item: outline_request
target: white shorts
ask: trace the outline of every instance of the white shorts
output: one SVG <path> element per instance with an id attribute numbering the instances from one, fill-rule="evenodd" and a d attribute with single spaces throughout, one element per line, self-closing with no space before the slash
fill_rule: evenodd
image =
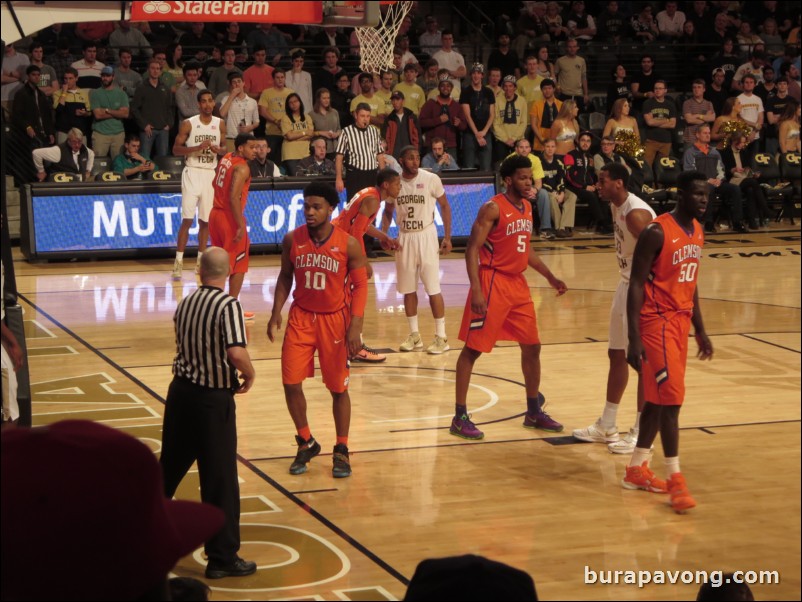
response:
<path id="1" fill-rule="evenodd" d="M 620 281 L 615 293 L 610 313 L 609 336 L 608 349 L 617 350 L 626 350 L 628 345 L 627 309 L 626 307 L 629 282 Z"/>
<path id="2" fill-rule="evenodd" d="M 409 294 L 417 291 L 419 279 L 423 284 L 427 295 L 432 296 L 441 293 L 439 270 L 439 246 L 436 227 L 433 225 L 420 232 L 399 233 L 399 242 L 402 247 L 395 255 L 398 282 L 397 289 L 399 294 Z"/>
<path id="3" fill-rule="evenodd" d="M 182 173 L 182 219 L 194 219 L 197 208 L 199 221 L 208 222 L 210 213 L 213 205 L 214 195 L 213 183 L 215 170 L 192 167 L 185 167 Z"/>
<path id="4" fill-rule="evenodd" d="M 4 347 L 0 347 L 0 367 L 2 374 L 3 421 L 16 420 L 19 418 L 19 409 L 17 396 L 18 388 L 18 383 L 12 360 Z"/>

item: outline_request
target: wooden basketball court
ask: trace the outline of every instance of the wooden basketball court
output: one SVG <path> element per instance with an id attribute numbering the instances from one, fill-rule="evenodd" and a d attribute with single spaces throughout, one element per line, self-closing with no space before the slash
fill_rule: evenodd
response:
<path id="1" fill-rule="evenodd" d="M 679 582 L 663 585 L 604 584 L 613 571 L 776 571 L 780 584 L 751 586 L 757 599 L 800 599 L 800 231 L 776 229 L 737 237 L 723 234 L 708 236 L 700 273 L 700 294 L 706 325 L 716 350 L 712 363 L 689 359 L 687 400 L 681 416 L 681 462 L 698 507 L 685 517 L 672 513 L 664 496 L 623 489 L 618 485 L 629 457 L 610 455 L 603 445 L 574 442 L 569 433 L 594 421 L 603 407 L 607 368 L 606 345 L 609 307 L 618 279 L 612 238 L 588 238 L 562 243 L 534 243 L 552 270 L 569 285 L 569 293 L 559 298 L 535 272 L 528 273 L 542 338 L 543 389 L 550 414 L 566 426 L 560 435 L 522 429 L 525 396 L 517 346 L 505 343 L 478 361 L 469 398 L 473 418 L 487 435 L 481 442 L 466 442 L 447 434 L 454 405 L 454 368 L 461 344 L 456 337 L 468 286 L 462 254 L 453 253 L 441 263 L 450 351 L 442 356 L 395 352 L 408 332 L 391 260 L 376 262 L 365 323 L 365 341 L 389 354 L 385 365 L 353 365 L 350 391 L 353 405 L 351 438 L 353 477 L 336 481 L 330 476 L 334 432 L 329 396 L 318 379 L 306 382 L 311 429 L 325 449 L 303 476 L 287 474 L 295 450 L 293 426 L 285 406 L 280 379 L 280 343 L 270 344 L 265 335 L 278 269 L 276 256 L 255 257 L 243 290 L 242 304 L 258 316 L 250 328 L 250 351 L 258 373 L 254 389 L 238 401 L 243 557 L 259 562 L 254 577 L 213 581 L 213 599 L 401 600 L 417 564 L 423 558 L 473 553 L 504 561 L 533 575 L 541 599 L 694 599 L 699 584 Z M 168 261 L 119 261 L 30 265 L 18 257 L 15 268 L 25 318 L 36 425 L 74 417 L 101 421 L 135 435 L 159 452 L 161 419 L 174 351 L 172 316 L 177 302 L 197 286 L 189 269 L 182 283 L 171 283 Z M 627 431 L 635 414 L 634 377 L 620 411 L 619 429 Z M 180 561 L 176 575 L 203 577 L 201 551 Z M 421 332 L 430 339 L 435 328 L 424 295 L 420 298 Z M 189 474 L 178 497 L 199 498 L 197 476 Z M 653 462 L 656 474 L 664 473 L 659 444 Z"/>

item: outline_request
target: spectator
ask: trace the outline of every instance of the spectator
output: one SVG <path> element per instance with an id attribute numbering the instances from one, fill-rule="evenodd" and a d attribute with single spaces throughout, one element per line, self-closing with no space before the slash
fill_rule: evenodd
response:
<path id="1" fill-rule="evenodd" d="M 140 30 L 132 27 L 130 21 L 122 19 L 119 23 L 119 28 L 113 31 L 109 37 L 109 48 L 112 60 L 119 63 L 119 48 L 127 48 L 131 50 L 131 54 L 138 59 L 146 59 L 151 57 L 153 52 L 149 42 Z"/>
<path id="2" fill-rule="evenodd" d="M 195 61 L 201 64 L 208 59 L 208 54 L 209 50 L 216 42 L 215 38 L 205 31 L 205 23 L 201 21 L 193 21 L 191 24 L 191 31 L 183 34 L 179 39 L 181 46 L 194 56 Z"/>
<path id="3" fill-rule="evenodd" d="M 427 146 L 433 138 L 438 137 L 443 138 L 446 142 L 446 151 L 455 156 L 458 143 L 458 132 L 464 131 L 467 126 L 462 109 L 458 103 L 451 98 L 452 84 L 450 79 L 443 77 L 439 84 L 439 93 L 437 97 L 426 102 L 421 110 L 419 121 Z"/>
<path id="4" fill-rule="evenodd" d="M 257 101 L 264 90 L 273 86 L 273 74 L 275 70 L 272 66 L 266 64 L 266 48 L 259 46 L 254 48 L 252 55 L 254 63 L 244 71 L 243 76 L 244 89 L 248 96 Z"/>
<path id="5" fill-rule="evenodd" d="M 542 100 L 542 96 L 540 86 L 545 77 L 538 72 L 538 61 L 537 57 L 529 55 L 525 61 L 525 68 L 526 72 L 524 76 L 517 80 L 517 94 L 523 97 L 526 100 L 528 108 L 535 102 Z"/>
<path id="6" fill-rule="evenodd" d="M 341 55 L 339 49 L 335 46 L 329 46 L 323 50 L 323 64 L 319 70 L 314 73 L 313 78 L 313 85 L 315 89 L 325 88 L 331 91 L 335 90 L 337 82 L 342 74 L 346 72 L 338 65 Z"/>
<path id="7" fill-rule="evenodd" d="M 431 140 L 430 148 L 430 152 L 425 155 L 421 161 L 421 167 L 438 174 L 442 171 L 459 170 L 460 168 L 455 157 L 445 151 L 445 142 L 442 138 L 436 137 Z"/>
<path id="8" fill-rule="evenodd" d="M 631 80 L 630 87 L 633 100 L 633 109 L 636 114 L 640 114 L 644 111 L 643 106 L 646 101 L 654 98 L 654 88 L 655 84 L 660 78 L 653 69 L 654 65 L 654 60 L 651 55 L 647 54 L 641 56 L 641 71 L 634 75 Z"/>
<path id="9" fill-rule="evenodd" d="M 57 48 L 54 53 L 48 56 L 46 62 L 55 69 L 58 81 L 62 81 L 67 68 L 68 68 L 78 59 L 70 52 L 70 39 L 66 37 L 61 37 L 57 43 Z M 5 48 L 8 50 L 8 46 Z"/>
<path id="10" fill-rule="evenodd" d="M 177 32 L 171 22 L 167 21 L 147 21 L 145 22 L 140 22 L 136 24 L 142 31 L 150 42 L 152 47 L 163 48 L 175 40 Z"/>
<path id="11" fill-rule="evenodd" d="M 546 4 L 546 13 L 544 17 L 548 30 L 550 38 L 552 42 L 566 40 L 568 36 L 568 28 L 564 26 L 563 20 L 560 13 L 561 7 L 558 2 L 553 1 Z"/>
<path id="12" fill-rule="evenodd" d="M 558 98 L 563 101 L 571 99 L 576 103 L 580 113 L 584 112 L 589 101 L 587 74 L 587 66 L 584 58 L 577 55 L 579 47 L 576 39 L 570 38 L 565 46 L 567 54 L 558 58 L 555 64 L 555 72 L 557 79 Z"/>
<path id="13" fill-rule="evenodd" d="M 789 153 L 800 153 L 800 103 L 791 98 L 779 118 L 779 138 L 780 152 L 784 154 Z"/>
<path id="14" fill-rule="evenodd" d="M 104 44 L 109 39 L 110 35 L 114 30 L 114 23 L 109 21 L 98 21 L 94 22 L 83 22 L 76 24 L 75 31 L 76 36 L 85 42 L 91 43 L 94 45 Z"/>
<path id="15" fill-rule="evenodd" d="M 567 16 L 566 23 L 568 30 L 568 35 L 572 38 L 588 42 L 593 39 L 597 32 L 593 17 L 585 12 L 585 2 L 582 0 L 574 0 L 571 4 L 571 9 Z"/>
<path id="16" fill-rule="evenodd" d="M 256 46 L 261 46 L 265 48 L 267 52 L 267 61 L 274 67 L 278 66 L 283 56 L 287 54 L 288 50 L 287 40 L 281 32 L 270 23 L 263 22 L 254 30 L 249 33 L 246 39 L 248 49 L 252 52 Z"/>
<path id="17" fill-rule="evenodd" d="M 175 93 L 175 101 L 178 112 L 179 122 L 199 114 L 200 109 L 198 104 L 197 97 L 199 92 L 206 89 L 206 86 L 199 80 L 200 68 L 197 63 L 186 63 L 183 68 L 183 74 L 184 80 L 178 87 Z"/>
<path id="18" fill-rule="evenodd" d="M 414 66 L 417 73 L 422 72 L 422 68 L 419 64 L 417 57 L 410 51 L 410 39 L 408 35 L 399 34 L 397 41 L 397 49 L 400 53 L 401 59 L 398 66 L 401 70 L 408 65 Z"/>
<path id="19" fill-rule="evenodd" d="M 626 22 L 619 10 L 619 5 L 617 1 L 613 0 L 606 3 L 606 8 L 599 16 L 597 20 L 598 28 L 598 32 L 596 38 L 598 42 L 616 45 L 620 44 L 626 36 Z"/>
<path id="20" fill-rule="evenodd" d="M 747 144 L 749 138 L 744 134 L 735 133 L 731 138 L 729 146 L 720 153 L 724 169 L 725 178 L 731 184 L 738 186 L 745 201 L 745 212 L 749 229 L 755 230 L 761 226 L 768 226 L 771 215 L 764 192 L 758 181 L 761 173 L 752 171 L 751 167 L 754 147 Z"/>
<path id="21" fill-rule="evenodd" d="M 383 101 L 383 108 L 380 108 L 380 112 L 386 117 L 393 109 L 390 98 L 392 94 L 394 83 L 393 73 L 390 71 L 382 71 L 380 74 L 380 86 L 374 93 Z"/>
<path id="22" fill-rule="evenodd" d="M 284 142 L 282 146 L 282 164 L 287 174 L 296 175 L 298 161 L 310 155 L 311 147 L 309 142 L 314 136 L 314 122 L 306 112 L 300 96 L 296 93 L 292 93 L 286 97 L 285 114 L 281 121 L 281 130 L 284 137 Z"/>
<path id="23" fill-rule="evenodd" d="M 524 138 L 515 142 L 515 151 L 504 159 L 510 158 L 516 154 L 530 161 L 532 173 L 532 182 L 533 186 L 530 190 L 530 194 L 527 198 L 531 202 L 539 217 L 539 228 L 541 238 L 551 240 L 555 238 L 555 233 L 552 227 L 550 198 L 548 192 L 543 186 L 543 180 L 544 174 L 541 162 L 539 158 L 531 153 L 531 144 Z"/>
<path id="24" fill-rule="evenodd" d="M 770 96 L 774 96 L 776 93 L 776 83 L 775 72 L 773 68 L 770 64 L 765 64 L 763 68 L 763 81 L 758 83 L 754 91 L 754 93 L 761 98 L 765 106 L 767 101 Z"/>
<path id="25" fill-rule="evenodd" d="M 317 135 L 325 139 L 326 145 L 326 156 L 333 161 L 336 146 L 336 142 L 341 132 L 341 128 L 339 114 L 331 105 L 331 94 L 327 88 L 319 88 L 315 94 L 315 101 L 311 115 Z"/>
<path id="26" fill-rule="evenodd" d="M 353 115 L 350 109 L 352 100 L 355 96 L 351 91 L 351 84 L 349 75 L 343 71 L 337 78 L 336 87 L 331 93 L 331 100 L 333 108 L 338 112 L 340 123 L 343 128 L 353 123 Z"/>
<path id="27" fill-rule="evenodd" d="M 279 167 L 272 161 L 268 158 L 270 150 L 267 140 L 265 136 L 255 136 L 257 144 L 254 159 L 248 161 L 251 177 L 255 179 L 260 179 L 272 177 L 273 178 L 281 177 L 281 173 Z"/>
<path id="28" fill-rule="evenodd" d="M 432 15 L 430 15 L 425 18 L 425 30 L 419 37 L 419 45 L 422 53 L 432 56 L 442 45 L 442 34 L 438 29 L 438 23 L 436 17 Z"/>
<path id="29" fill-rule="evenodd" d="M 736 39 L 739 45 L 740 50 L 742 54 L 746 55 L 754 52 L 755 46 L 757 44 L 765 44 L 764 40 L 758 35 L 752 31 L 751 23 L 747 20 L 743 20 L 740 24 Z"/>
<path id="30" fill-rule="evenodd" d="M 97 46 L 95 42 L 88 41 L 83 43 L 83 58 L 75 62 L 70 66 L 78 72 L 78 79 L 77 84 L 80 88 L 89 89 L 98 89 L 101 85 L 100 72 L 105 65 L 96 60 L 97 52 Z"/>
<path id="31" fill-rule="evenodd" d="M 77 87 L 78 72 L 70 66 L 65 73 L 63 87 L 53 94 L 53 103 L 55 110 L 55 118 L 56 140 L 57 144 L 63 143 L 67 137 L 67 132 L 75 128 L 86 134 L 91 130 L 91 117 L 89 96 L 88 92 Z"/>
<path id="32" fill-rule="evenodd" d="M 765 117 L 765 112 L 762 99 L 754 93 L 757 81 L 757 78 L 751 74 L 747 74 L 743 77 L 742 84 L 742 93 L 736 98 L 740 101 L 741 109 L 741 118 L 749 125 L 753 128 L 755 134 L 752 140 L 759 140 Z"/>
<path id="33" fill-rule="evenodd" d="M 234 48 L 228 47 L 223 51 L 223 62 L 222 66 L 214 70 L 207 83 L 208 88 L 216 98 L 221 94 L 227 91 L 230 73 L 238 73 L 242 78 L 242 71 L 235 63 L 236 54 Z"/>
<path id="34" fill-rule="evenodd" d="M 743 78 L 747 75 L 752 75 L 755 79 L 756 83 L 763 82 L 763 66 L 765 63 L 765 53 L 758 51 L 752 53 L 749 61 L 739 66 L 734 75 L 732 81 L 731 86 L 734 91 L 743 91 Z"/>
<path id="35" fill-rule="evenodd" d="M 293 51 L 291 55 L 292 65 L 291 69 L 285 72 L 286 78 L 286 85 L 297 93 L 300 97 L 305 107 L 313 107 L 312 77 L 308 72 L 303 70 L 305 59 L 305 51 L 298 49 Z"/>
<path id="36" fill-rule="evenodd" d="M 716 118 L 716 115 L 711 102 L 705 99 L 705 85 L 704 80 L 698 79 L 692 83 L 692 97 L 684 101 L 682 108 L 682 113 L 686 124 L 683 133 L 683 138 L 686 149 L 696 142 L 695 132 L 701 124 L 705 124 L 712 125 Z"/>
<path id="37" fill-rule="evenodd" d="M 563 103 L 555 97 L 555 82 L 551 79 L 543 79 L 540 85 L 542 98 L 530 105 L 530 122 L 533 134 L 534 142 L 533 146 L 535 151 L 542 151 L 546 140 L 550 137 L 551 128 L 557 118 Z"/>
<path id="38" fill-rule="evenodd" d="M 174 92 L 183 81 L 183 69 L 184 63 L 182 59 L 183 53 L 183 48 L 180 44 L 172 43 L 166 47 L 165 55 L 166 65 L 163 64 L 163 73 L 171 76 L 172 81 L 171 88 Z"/>
<path id="39" fill-rule="evenodd" d="M 611 217 L 601 206 L 596 189 L 597 177 L 594 166 L 593 158 L 589 153 L 592 139 L 590 132 L 582 132 L 578 137 L 578 147 L 565 155 L 563 161 L 566 172 L 566 188 L 576 196 L 579 203 L 586 204 L 590 213 L 589 230 L 595 229 L 597 233 L 607 235 L 612 233 Z"/>
<path id="40" fill-rule="evenodd" d="M 202 64 L 201 76 L 202 80 L 207 86 L 214 72 L 223 66 L 223 62 L 222 58 L 223 54 L 223 47 L 220 43 L 216 42 L 211 46 L 211 53 L 208 59 Z"/>
<path id="41" fill-rule="evenodd" d="M 30 60 L 28 56 L 17 52 L 14 44 L 10 44 L 5 47 L 5 52 L 2 63 L 2 86 L 0 89 L 3 110 L 7 116 L 10 114 L 13 97 L 13 91 L 16 91 L 26 79 L 25 72 L 25 68 L 30 64 Z"/>
<path id="42" fill-rule="evenodd" d="M 534 55 L 537 60 L 537 64 L 536 73 L 545 79 L 555 79 L 555 70 L 554 65 L 550 59 L 549 52 L 549 47 L 545 44 L 541 44 L 536 49 Z"/>
<path id="43" fill-rule="evenodd" d="M 424 90 L 416 83 L 417 69 L 415 65 L 411 64 L 406 64 L 403 69 L 403 80 L 398 83 L 394 88 L 394 92 L 401 92 L 404 100 L 404 107 L 411 110 L 413 114 L 417 117 L 426 101 L 426 96 Z"/>
<path id="44" fill-rule="evenodd" d="M 55 69 L 51 66 L 44 63 L 43 60 L 44 48 L 42 44 L 38 42 L 33 42 L 29 49 L 30 53 L 30 64 L 38 67 L 40 75 L 37 84 L 39 88 L 48 98 L 48 104 L 49 99 L 59 86 L 59 81 L 57 77 Z"/>
<path id="45" fill-rule="evenodd" d="M 493 128 L 493 135 L 495 139 L 495 155 L 497 160 L 502 160 L 515 150 L 515 142 L 523 138 L 528 124 L 528 106 L 525 99 L 516 93 L 516 80 L 512 75 L 504 78 L 502 86 L 504 95 L 495 106 L 495 114 Z"/>
<path id="46" fill-rule="evenodd" d="M 800 95 L 802 92 L 799 81 L 800 71 L 797 66 L 790 62 L 784 62 L 780 68 L 780 78 L 786 79 L 788 83 L 788 87 L 789 95 L 798 102 L 800 102 Z"/>
<path id="47" fill-rule="evenodd" d="M 631 100 L 630 85 L 627 77 L 627 73 L 623 64 L 617 64 L 611 73 L 612 82 L 608 85 L 606 100 L 607 115 L 611 114 L 612 108 L 617 100 L 622 99 Z"/>
<path id="48" fill-rule="evenodd" d="M 721 68 L 713 69 L 711 85 L 705 91 L 704 98 L 710 101 L 717 116 L 721 115 L 724 104 L 730 96 L 729 89 L 725 86 L 726 76 L 725 71 Z"/>
<path id="49" fill-rule="evenodd" d="M 323 137 L 314 136 L 309 143 L 309 155 L 298 161 L 295 170 L 291 175 L 311 177 L 312 176 L 334 176 L 336 171 L 334 162 L 327 158 L 326 147 L 326 141 Z"/>
<path id="50" fill-rule="evenodd" d="M 556 154 L 561 157 L 575 149 L 575 141 L 580 131 L 577 120 L 578 110 L 576 103 L 572 100 L 566 100 L 562 105 L 552 125 L 549 136 L 556 141 Z"/>
<path id="51" fill-rule="evenodd" d="M 541 157 L 541 161 L 543 172 L 543 188 L 549 193 L 551 213 L 555 230 L 555 237 L 560 238 L 569 238 L 573 236 L 573 230 L 575 219 L 576 196 L 565 188 L 565 167 L 562 161 L 556 155 L 556 142 L 552 137 L 544 141 L 544 147 Z"/>
<path id="52" fill-rule="evenodd" d="M 542 2 L 530 2 L 524 4 L 515 26 L 515 30 L 516 36 L 513 44 L 515 56 L 522 57 L 529 53 L 529 46 L 539 41 L 547 41 L 549 37 L 548 24 L 545 18 L 546 14 L 546 5 Z M 504 76 L 509 75 L 519 76 L 520 72 L 517 68 L 514 73 L 504 73 Z"/>
<path id="53" fill-rule="evenodd" d="M 119 87 L 114 84 L 114 69 L 110 66 L 105 66 L 101 71 L 102 88 L 90 91 L 90 103 L 94 118 L 92 125 L 92 147 L 97 156 L 109 156 L 113 159 L 121 152 L 125 136 L 125 129 L 122 121 L 129 118 L 129 101 L 127 95 Z"/>
<path id="54" fill-rule="evenodd" d="M 399 157 L 401 149 L 410 145 L 420 149 L 420 130 L 417 118 L 413 112 L 404 106 L 405 99 L 403 92 L 396 91 L 391 94 L 391 101 L 393 109 L 385 121 L 384 128 L 384 138 L 387 152 L 394 157 Z"/>
<path id="55" fill-rule="evenodd" d="M 700 32 L 707 32 L 711 30 L 713 26 L 713 18 L 710 12 L 706 1 L 702 0 L 694 0 L 691 5 L 691 11 L 686 15 L 686 19 L 694 22 L 695 29 Z"/>
<path id="56" fill-rule="evenodd" d="M 676 42 L 679 47 L 683 49 L 682 55 L 677 59 L 685 62 L 688 69 L 687 75 L 694 79 L 705 77 L 708 61 L 709 52 L 707 46 L 701 42 L 701 34 L 695 29 L 695 25 L 693 21 L 686 20 L 683 26 L 683 31 L 681 36 Z"/>
<path id="57" fill-rule="evenodd" d="M 727 90 L 731 89 L 734 76 L 740 64 L 740 59 L 734 52 L 734 42 L 731 38 L 727 38 L 722 43 L 720 51 L 713 57 L 711 64 L 714 68 L 721 68 L 725 74 L 725 80 L 724 85 Z"/>
<path id="58" fill-rule="evenodd" d="M 30 149 L 51 145 L 55 143 L 55 129 L 51 102 L 39 86 L 41 75 L 40 66 L 31 63 L 26 69 L 26 75 L 23 86 L 16 93 L 13 100 L 11 113 L 12 117 L 10 123 L 20 139 L 28 142 Z"/>
<path id="59" fill-rule="evenodd" d="M 237 72 L 229 72 L 229 91 L 220 95 L 214 100 L 219 108 L 219 116 L 225 120 L 226 126 L 226 149 L 230 152 L 235 152 L 235 139 L 241 134 L 251 134 L 259 125 L 259 112 L 257 102 L 246 94 L 244 90 L 242 74 Z"/>
<path id="60" fill-rule="evenodd" d="M 723 602 L 727 601 L 754 602 L 754 596 L 749 586 L 744 583 L 737 583 L 732 573 L 726 573 L 721 576 L 721 582 L 718 586 L 710 582 L 705 582 L 699 589 L 696 600 L 698 602 Z"/>
<path id="61" fill-rule="evenodd" d="M 336 49 L 339 47 L 345 48 L 348 44 L 348 37 L 336 27 L 332 26 L 323 26 L 320 30 L 312 39 L 312 46 L 325 47 L 324 54 L 330 48 Z M 338 60 L 340 52 L 337 50 Z M 324 82 L 333 84 L 335 82 Z M 319 87 L 328 87 L 326 86 L 316 86 Z"/>
<path id="62" fill-rule="evenodd" d="M 631 175 L 631 170 L 623 156 L 616 151 L 616 141 L 614 137 L 610 135 L 604 135 L 600 144 L 600 151 L 593 156 L 594 171 L 598 174 L 603 166 L 612 163 L 619 163 L 625 166 Z"/>
<path id="63" fill-rule="evenodd" d="M 130 107 L 136 123 L 139 128 L 143 154 L 150 157 L 168 156 L 169 131 L 174 119 L 173 102 L 173 95 L 168 87 L 161 82 L 161 63 L 153 57 L 148 63 L 148 77 L 137 89 Z"/>
<path id="64" fill-rule="evenodd" d="M 647 100 L 643 106 L 643 115 L 646 126 L 644 160 L 651 166 L 657 156 L 666 157 L 670 156 L 671 152 L 674 131 L 676 127 L 677 117 L 677 110 L 672 100 L 666 97 L 667 86 L 664 80 L 657 80 L 654 85 L 654 97 Z"/>
<path id="65" fill-rule="evenodd" d="M 674 0 L 669 0 L 665 5 L 665 9 L 657 14 L 656 19 L 658 32 L 661 38 L 669 41 L 675 41 L 682 37 L 684 25 L 686 18 L 685 14 L 677 9 L 678 3 Z"/>
<path id="66" fill-rule="evenodd" d="M 125 136 L 122 152 L 117 155 L 112 162 L 112 171 L 123 175 L 128 180 L 143 180 L 146 173 L 154 170 L 154 165 L 150 158 L 140 154 L 141 142 L 138 134 L 134 133 L 130 133 Z"/>
<path id="67" fill-rule="evenodd" d="M 731 26 L 729 16 L 724 12 L 718 12 L 713 19 L 713 26 L 712 31 L 708 30 L 703 31 L 710 31 L 706 36 L 710 42 L 723 44 L 727 39 L 734 38 L 736 33 L 733 27 Z"/>
<path id="68" fill-rule="evenodd" d="M 650 3 L 642 3 L 639 12 L 631 17 L 630 22 L 630 29 L 635 40 L 642 43 L 649 43 L 654 41 L 659 37 L 660 33 L 657 23 L 653 15 L 653 10 Z"/>
<path id="69" fill-rule="evenodd" d="M 488 69 L 487 88 L 492 91 L 497 104 L 499 99 L 503 94 L 503 90 L 501 87 L 502 74 L 500 68 L 492 68 Z"/>
<path id="70" fill-rule="evenodd" d="M 80 600 L 166 600 L 168 573 L 181 558 L 189 554 L 224 525 L 222 513 L 209 505 L 165 498 L 159 466 L 151 448 L 120 430 L 89 421 L 68 420 L 43 427 L 9 429 L 2 434 L 2 551 L 7 569 L 3 577 L 2 598 L 18 600 L 65 599 Z M 48 579 L 43 579 L 37 568 L 41 563 L 52 564 Z M 71 552 L 63 557 L 56 551 L 68 542 Z"/>
<path id="71" fill-rule="evenodd" d="M 631 103 L 626 99 L 618 99 L 612 106 L 611 115 L 605 125 L 602 136 L 606 137 L 611 136 L 614 140 L 619 131 L 628 131 L 633 133 L 639 142 L 640 134 L 637 120 L 630 116 L 631 108 Z"/>
<path id="72" fill-rule="evenodd" d="M 133 98 L 137 88 L 142 81 L 141 75 L 131 68 L 133 56 L 130 50 L 126 48 L 122 48 L 118 50 L 119 56 L 119 64 L 115 70 L 114 81 L 117 86 L 126 93 L 129 99 L 129 103 Z"/>
<path id="73" fill-rule="evenodd" d="M 258 102 L 260 116 L 266 120 L 266 137 L 274 157 L 280 157 L 284 139 L 281 129 L 281 121 L 285 114 L 285 100 L 293 91 L 285 86 L 286 79 L 284 69 L 276 68 L 273 74 L 273 87 L 264 90 Z"/>
<path id="74" fill-rule="evenodd" d="M 765 45 L 765 51 L 770 59 L 774 59 L 783 55 L 784 49 L 784 42 L 782 37 L 779 33 L 776 20 L 768 16 L 763 22 L 761 37 Z"/>
<path id="75" fill-rule="evenodd" d="M 49 173 L 55 173 L 62 172 L 75 174 L 84 181 L 88 181 L 94 162 L 94 152 L 84 144 L 84 134 L 78 128 L 73 128 L 67 134 L 65 142 L 59 145 L 35 149 L 32 153 L 34 165 L 36 169 L 38 182 L 44 181 Z M 45 161 L 49 162 L 47 173 L 44 165 Z"/>
<path id="76" fill-rule="evenodd" d="M 790 97 L 788 90 L 788 82 L 784 79 L 780 79 L 776 85 L 776 93 L 768 98 L 765 103 L 765 114 L 767 123 L 764 135 L 764 146 L 766 153 L 773 155 L 779 150 L 779 130 L 778 126 L 780 118 L 788 104 Z"/>
<path id="77" fill-rule="evenodd" d="M 53 24 L 37 32 L 35 37 L 35 41 L 44 45 L 46 54 L 50 55 L 57 49 L 59 41 L 63 39 L 68 39 L 74 32 L 66 29 L 62 23 L 53 23 Z M 72 61 L 65 66 L 65 67 L 70 65 Z"/>
<path id="78" fill-rule="evenodd" d="M 381 126 L 384 122 L 385 116 L 384 110 L 385 108 L 383 99 L 377 96 L 374 92 L 374 85 L 372 74 L 362 72 L 358 78 L 361 94 L 352 99 L 350 107 L 350 112 L 354 112 L 358 104 L 367 104 L 371 110 L 370 124 L 377 126 Z"/>
<path id="79" fill-rule="evenodd" d="M 439 70 L 439 65 L 436 60 L 430 59 L 425 65 L 424 71 L 418 79 L 417 84 L 424 90 L 425 98 L 428 99 L 430 94 L 433 90 L 437 90 L 439 83 L 439 78 L 438 74 Z"/>
<path id="80" fill-rule="evenodd" d="M 490 131 L 493 125 L 495 117 L 495 97 L 492 91 L 483 85 L 484 66 L 478 62 L 471 67 L 470 84 L 461 91 L 460 101 L 467 124 L 467 128 L 462 138 L 462 143 L 464 166 L 468 168 L 473 168 L 478 166 L 481 171 L 491 171 L 493 145 L 493 137 Z"/>
<path id="81" fill-rule="evenodd" d="M 461 89 L 461 82 L 467 73 L 465 63 L 464 57 L 453 48 L 454 36 L 450 30 L 443 30 L 441 38 L 442 47 L 438 51 L 433 54 L 432 58 L 437 61 L 440 69 L 448 69 L 453 88 Z"/>
<path id="82" fill-rule="evenodd" d="M 229 22 L 226 26 L 221 42 L 224 46 L 234 48 L 237 62 L 243 63 L 247 60 L 248 54 L 248 47 L 244 37 L 240 32 L 240 26 L 238 22 Z"/>
<path id="83" fill-rule="evenodd" d="M 724 103 L 721 114 L 717 117 L 712 127 L 711 136 L 711 140 L 717 143 L 716 148 L 721 151 L 729 144 L 729 140 L 731 133 L 726 133 L 725 125 L 731 124 L 729 129 L 733 129 L 732 124 L 739 121 L 742 124 L 739 129 L 745 131 L 750 138 L 750 141 L 754 139 L 754 132 L 741 115 L 741 105 L 740 100 L 736 97 L 730 97 Z"/>

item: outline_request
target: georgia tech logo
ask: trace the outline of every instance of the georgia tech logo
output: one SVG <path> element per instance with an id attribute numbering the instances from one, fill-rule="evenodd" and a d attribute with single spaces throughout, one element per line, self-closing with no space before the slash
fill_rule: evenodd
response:
<path id="1" fill-rule="evenodd" d="M 160 1 L 151 1 L 143 4 L 142 8 L 145 13 L 150 14 L 158 13 L 162 14 L 166 14 L 170 12 L 171 8 L 168 2 Z"/>
<path id="2" fill-rule="evenodd" d="M 64 173 L 56 173 L 53 178 L 54 182 L 63 183 L 71 182 L 75 181 L 76 177 L 74 174 Z"/>
<path id="3" fill-rule="evenodd" d="M 110 182 L 113 181 L 118 181 L 122 178 L 121 177 L 119 173 L 111 172 L 106 172 L 102 174 L 102 181 Z"/>
<path id="4" fill-rule="evenodd" d="M 661 157 L 660 161 L 660 165 L 664 167 L 670 168 L 674 168 L 676 164 L 676 160 L 669 157 Z"/>
<path id="5" fill-rule="evenodd" d="M 152 179 L 162 181 L 171 179 L 171 174 L 161 170 L 153 172 Z"/>
<path id="6" fill-rule="evenodd" d="M 770 161 L 770 156 L 767 154 L 760 153 L 760 154 L 755 155 L 754 159 L 758 163 L 762 165 L 768 165 Z"/>
<path id="7" fill-rule="evenodd" d="M 796 153 L 788 153 L 784 156 L 786 157 L 786 162 L 795 165 L 799 165 L 800 163 L 800 154 Z"/>

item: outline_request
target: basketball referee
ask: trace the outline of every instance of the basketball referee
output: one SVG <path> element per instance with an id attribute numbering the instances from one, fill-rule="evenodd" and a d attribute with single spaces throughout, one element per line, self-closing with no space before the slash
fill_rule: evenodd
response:
<path id="1" fill-rule="evenodd" d="M 359 103 L 354 110 L 355 123 L 343 129 L 336 145 L 335 169 L 336 177 L 335 184 L 338 194 L 346 189 L 348 199 L 352 198 L 362 189 L 376 186 L 377 171 L 386 167 L 381 146 L 381 136 L 378 129 L 370 125 L 371 109 L 367 103 Z M 364 238 L 367 257 L 376 257 L 372 250 L 373 239 L 366 234 Z"/>
<path id="2" fill-rule="evenodd" d="M 247 349 L 244 314 L 238 301 L 223 291 L 230 270 L 228 253 L 221 248 L 211 247 L 202 255 L 200 267 L 201 287 L 179 303 L 174 317 L 177 351 L 173 366 L 174 377 L 168 390 L 163 428 L 161 463 L 166 497 L 172 498 L 179 484 L 193 463 L 197 460 L 202 500 L 223 510 L 227 519 L 223 529 L 204 544 L 208 560 L 205 574 L 207 579 L 250 575 L 256 571 L 256 563 L 243 560 L 236 555 L 240 547 L 240 502 L 237 469 L 237 438 L 234 394 L 247 392 L 253 385 L 255 374 Z M 238 381 L 237 370 L 243 380 Z"/>

